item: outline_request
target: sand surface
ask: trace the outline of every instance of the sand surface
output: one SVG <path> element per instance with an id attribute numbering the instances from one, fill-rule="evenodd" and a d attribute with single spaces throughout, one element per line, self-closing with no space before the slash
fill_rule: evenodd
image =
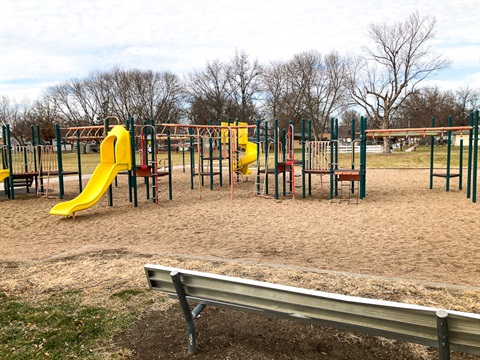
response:
<path id="1" fill-rule="evenodd" d="M 189 177 L 179 171 L 173 175 L 173 200 L 169 201 L 164 178 L 161 182 L 160 202 L 157 206 L 146 199 L 143 185 L 139 182 L 139 206 L 135 207 L 130 203 L 125 178 L 120 178 L 118 187 L 114 188 L 114 207 L 108 207 L 106 195 L 90 209 L 77 213 L 74 219 L 48 215 L 50 208 L 61 200 L 57 198 L 46 199 L 28 195 L 17 195 L 15 201 L 0 198 L 0 219 L 2 239 L 0 261 L 33 261 L 99 250 L 118 249 L 147 254 L 170 254 L 305 267 L 324 270 L 437 282 L 460 285 L 480 286 L 480 205 L 467 200 L 465 190 L 458 192 L 458 181 L 453 179 L 450 191 L 446 193 L 443 179 L 435 179 L 434 189 L 428 190 L 428 170 L 368 170 L 367 181 L 367 197 L 355 205 L 344 203 L 330 203 L 326 188 L 321 192 L 316 177 L 311 196 L 301 200 L 301 190 L 297 189 L 296 198 L 286 197 L 280 201 L 253 197 L 254 177 L 237 185 L 231 201 L 231 187 L 215 184 L 213 192 L 207 188 L 200 189 L 195 179 L 195 190 L 190 190 Z M 67 182 L 67 199 L 73 198 L 78 190 L 77 182 Z"/>

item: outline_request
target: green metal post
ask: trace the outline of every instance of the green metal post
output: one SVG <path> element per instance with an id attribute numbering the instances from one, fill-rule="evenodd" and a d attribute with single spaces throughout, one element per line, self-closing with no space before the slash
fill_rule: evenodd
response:
<path id="1" fill-rule="evenodd" d="M 2 125 L 2 138 L 4 141 L 3 145 L 4 145 L 1 152 L 1 161 L 2 161 L 1 165 L 1 169 L 7 169 L 9 168 L 8 163 L 6 143 L 6 127 Z M 9 188 L 8 179 L 4 179 L 4 194 L 9 196 Z"/>
<path id="2" fill-rule="evenodd" d="M 333 118 L 331 118 L 330 121 L 330 144 L 329 142 L 330 150 L 330 187 L 329 196 L 330 200 L 332 200 L 334 195 L 334 159 L 335 159 L 334 154 L 333 142 L 334 134 L 334 128 L 333 130 L 334 125 Z"/>
<path id="3" fill-rule="evenodd" d="M 6 126 L 6 132 L 7 148 L 8 158 L 9 176 L 10 196 L 11 199 L 15 199 L 14 194 L 13 171 L 12 150 L 11 139 L 10 126 L 8 123 Z"/>
<path id="4" fill-rule="evenodd" d="M 113 188 L 112 184 L 110 184 L 107 191 L 108 197 L 108 206 L 113 206 Z M 105 137 L 108 136 L 109 128 L 109 120 L 107 117 L 105 120 L 104 127 Z"/>
<path id="5" fill-rule="evenodd" d="M 306 186 L 305 167 L 305 162 L 306 164 L 305 157 L 305 143 L 306 145 L 305 136 L 305 120 L 306 119 L 302 118 L 302 127 L 301 125 L 302 133 L 301 137 L 302 151 L 302 198 L 306 198 Z"/>
<path id="6" fill-rule="evenodd" d="M 473 134 L 474 116 L 474 112 L 470 113 L 469 125 L 471 128 L 469 131 L 468 153 L 468 158 L 467 163 L 468 161 L 467 167 L 468 165 L 467 172 L 467 187 L 466 196 L 468 200 L 471 196 L 471 182 L 472 170 L 473 140 Z"/>
<path id="7" fill-rule="evenodd" d="M 447 157 L 446 178 L 446 189 L 447 193 L 449 191 L 450 183 L 450 178 L 451 158 L 451 130 L 447 130 L 447 142 L 448 140 L 447 147 Z M 452 127 L 452 118 L 450 115 L 448 118 L 448 127 Z"/>
<path id="8" fill-rule="evenodd" d="M 434 162 L 434 151 L 435 139 L 434 135 L 431 135 L 430 138 L 431 145 L 430 154 L 430 189 L 433 189 L 433 182 Z M 435 127 L 435 119 L 433 116 L 431 122 L 431 128 Z"/>
<path id="9" fill-rule="evenodd" d="M 282 160 L 285 164 L 286 163 L 286 159 L 287 153 L 286 154 L 287 148 L 286 150 L 287 142 L 287 138 L 286 129 L 283 129 L 282 132 Z M 283 178 L 283 196 L 286 196 L 286 165 L 284 165 L 283 175 L 282 180 Z"/>
<path id="10" fill-rule="evenodd" d="M 147 136 L 147 157 L 150 157 L 151 174 L 156 175 L 153 171 L 157 171 L 158 174 L 158 168 L 155 168 L 159 165 L 156 161 L 157 150 L 155 142 L 155 130 L 153 122 L 153 119 L 150 119 L 148 130 L 149 140 Z M 151 180 L 152 186 L 151 188 L 152 192 L 152 202 L 157 204 L 158 190 L 158 185 L 156 181 L 156 177 L 151 175 Z M 150 141 L 150 146 L 151 152 L 149 156 L 148 149 L 148 141 Z"/>
<path id="11" fill-rule="evenodd" d="M 335 143 L 334 141 L 335 166 L 335 170 L 339 170 L 339 161 L 338 154 L 339 150 L 338 131 L 338 120 L 336 117 L 334 120 L 334 130 L 335 138 L 334 136 Z M 338 196 L 338 176 L 335 176 L 335 196 Z"/>
<path id="12" fill-rule="evenodd" d="M 366 195 L 366 177 L 367 159 L 367 150 L 366 152 L 367 146 L 366 130 L 367 128 L 367 120 L 365 116 L 364 121 L 364 140 L 365 138 L 363 145 L 363 199 Z"/>
<path id="13" fill-rule="evenodd" d="M 256 125 L 256 133 L 257 153 L 257 158 L 256 156 L 257 162 L 256 185 L 255 189 L 255 193 L 256 197 L 261 195 L 260 176 L 260 144 L 260 128 L 261 120 L 257 118 Z"/>
<path id="14" fill-rule="evenodd" d="M 264 152 L 265 160 L 265 185 L 264 183 L 265 188 L 264 193 L 268 195 L 269 183 L 269 178 L 267 170 L 268 166 L 269 154 L 268 133 L 268 123 L 266 120 L 264 123 L 264 140 L 265 154 Z M 278 151 L 278 144 L 276 145 L 274 143 L 274 151 Z M 275 145 L 276 147 L 277 145 L 277 150 L 275 150 Z M 276 186 L 278 185 L 277 183 Z"/>
<path id="15" fill-rule="evenodd" d="M 359 122 L 359 128 L 360 132 L 359 136 L 360 144 L 359 163 L 360 175 L 359 173 L 360 178 L 359 191 L 359 199 L 363 199 L 364 195 L 363 190 L 364 192 L 364 187 L 363 183 L 364 181 L 364 177 L 363 170 L 364 172 L 363 155 L 363 149 L 364 141 L 366 141 L 366 135 L 365 133 L 363 116 L 361 116 Z"/>
<path id="16" fill-rule="evenodd" d="M 366 195 L 366 144 L 367 140 L 366 137 L 366 130 L 367 126 L 366 122 L 366 118 L 362 116 L 360 119 L 360 192 L 359 196 L 362 200 Z"/>
<path id="17" fill-rule="evenodd" d="M 132 177 L 133 193 L 133 197 L 134 207 L 138 207 L 138 190 L 136 174 L 136 148 L 135 127 L 135 122 L 133 117 L 131 118 L 130 119 L 130 135 L 131 139 L 132 159 Z M 108 118 L 106 121 L 108 125 Z"/>
<path id="18" fill-rule="evenodd" d="M 278 186 L 279 188 L 278 179 L 278 143 L 279 139 L 278 128 L 278 121 L 279 120 L 275 119 L 274 124 L 274 159 L 275 179 L 275 199 L 277 199 L 278 201 L 279 195 Z"/>
<path id="19" fill-rule="evenodd" d="M 475 110 L 474 132 L 474 146 L 473 153 L 474 151 L 473 158 L 473 172 L 472 177 L 473 175 L 472 181 L 472 203 L 476 203 L 477 178 L 478 158 L 478 139 L 479 133 L 478 135 L 479 117 L 479 110 Z"/>
<path id="20" fill-rule="evenodd" d="M 194 152 L 195 152 L 193 139 L 193 135 L 194 133 L 192 128 L 189 128 L 189 133 L 190 137 L 189 138 L 190 144 L 189 148 L 190 154 L 190 164 L 191 190 L 195 189 L 194 188 L 195 165 L 195 156 Z"/>
<path id="21" fill-rule="evenodd" d="M 460 146 L 459 152 L 460 150 L 459 157 L 459 190 L 462 190 L 463 169 L 463 138 L 461 138 L 460 141 L 459 148 Z"/>
<path id="22" fill-rule="evenodd" d="M 129 202 L 133 202 L 133 175 L 132 177 L 133 170 L 133 166 L 128 172 L 128 180 L 129 198 Z M 132 142 L 131 129 L 130 122 L 128 119 L 126 122 L 126 128 L 129 133 L 130 137 L 131 149 L 131 155 L 132 159 L 134 158 L 135 154 L 135 153 Z"/>
<path id="23" fill-rule="evenodd" d="M 308 120 L 308 141 L 311 142 L 312 140 L 312 136 L 311 138 L 312 132 L 312 124 L 311 120 Z M 311 188 L 312 180 L 312 175 L 310 172 L 308 175 L 308 195 L 311 195 L 312 186 Z M 311 165 L 311 154 L 308 155 L 310 156 L 308 160 Z"/>
<path id="24" fill-rule="evenodd" d="M 63 200 L 64 192 L 64 185 L 63 170 L 63 166 L 61 148 L 61 138 L 60 125 L 56 124 L 56 136 L 57 158 L 58 168 L 59 190 L 59 198 Z"/>

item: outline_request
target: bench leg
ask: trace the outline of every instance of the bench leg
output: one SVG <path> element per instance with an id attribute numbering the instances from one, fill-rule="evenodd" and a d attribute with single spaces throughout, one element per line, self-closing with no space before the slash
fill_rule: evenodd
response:
<path id="1" fill-rule="evenodd" d="M 438 310 L 436 314 L 437 316 L 437 328 L 438 340 L 439 360 L 450 360 L 450 345 L 449 340 L 448 317 L 448 313 L 443 310 Z"/>
<path id="2" fill-rule="evenodd" d="M 181 282 L 180 274 L 176 271 L 172 271 L 170 275 L 172 279 L 185 319 L 187 324 L 188 349 L 189 353 L 193 354 L 197 352 L 195 330 L 194 322 L 193 320 L 194 318 L 190 309 L 190 307 L 187 301 L 185 291 Z"/>

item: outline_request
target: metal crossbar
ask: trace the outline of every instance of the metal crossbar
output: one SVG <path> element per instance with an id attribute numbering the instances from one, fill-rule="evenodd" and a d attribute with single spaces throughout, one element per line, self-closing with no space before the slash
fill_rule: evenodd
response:
<path id="1" fill-rule="evenodd" d="M 148 264 L 144 266 L 150 289 L 168 293 L 180 301 L 188 326 L 189 352 L 196 352 L 195 331 L 193 321 L 205 306 L 211 305 L 294 320 L 405 341 L 438 348 L 441 360 L 449 358 L 450 349 L 480 355 L 480 315 L 454 311 L 446 311 L 428 307 L 342 295 L 232 277 Z M 199 304 L 192 312 L 189 308 L 188 301 Z"/>

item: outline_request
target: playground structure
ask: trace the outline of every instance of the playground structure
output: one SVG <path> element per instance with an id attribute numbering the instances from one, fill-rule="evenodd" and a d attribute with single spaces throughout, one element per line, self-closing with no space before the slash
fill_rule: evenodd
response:
<path id="1" fill-rule="evenodd" d="M 352 161 L 347 168 L 340 168 L 339 163 L 339 155 L 338 122 L 335 118 L 330 120 L 330 140 L 312 140 L 311 122 L 302 120 L 302 126 L 301 135 L 295 135 L 293 124 L 280 133 L 277 120 L 273 126 L 273 140 L 264 135 L 263 139 L 264 158 L 258 152 L 257 165 L 257 176 L 255 192 L 256 196 L 279 199 L 281 190 L 283 190 L 283 196 L 290 196 L 295 199 L 296 188 L 300 188 L 302 198 L 312 194 L 312 175 L 320 175 L 321 191 L 323 191 L 323 176 L 329 176 L 329 198 L 332 202 L 336 200 L 340 202 L 358 203 L 358 199 L 365 197 L 365 175 L 366 171 L 365 164 L 366 159 L 365 152 L 365 133 L 361 130 L 361 138 L 357 140 L 352 139 Z M 260 144 L 261 133 L 268 134 L 269 126 L 266 121 L 264 124 L 257 123 L 257 140 Z M 360 143 L 360 164 L 355 164 L 355 143 Z M 269 175 L 274 175 L 274 195 L 269 195 Z M 300 145 L 301 157 L 295 155 L 295 145 L 296 141 Z M 273 166 L 269 162 L 269 152 L 273 152 Z M 362 118 L 361 125 L 366 127 L 366 121 Z M 301 182 L 295 180 L 299 178 L 301 178 Z M 280 184 L 280 176 L 282 176 L 282 181 Z"/>
<path id="2" fill-rule="evenodd" d="M 213 125 L 209 125 L 160 124 L 157 138 L 161 140 L 167 140 L 167 152 L 171 154 L 171 140 L 174 139 L 188 145 L 190 162 L 190 187 L 192 191 L 195 187 L 195 177 L 198 181 L 199 196 L 201 199 L 201 190 L 205 185 L 205 178 L 209 178 L 209 188 L 213 191 L 214 180 L 218 175 L 220 187 L 223 187 L 224 164 L 228 164 L 228 182 L 231 189 L 231 197 L 234 198 L 234 190 L 239 181 L 241 176 L 247 176 L 252 172 L 247 166 L 257 160 L 257 144 L 248 141 L 248 130 L 256 126 L 237 122 L 226 122 Z M 185 148 L 181 146 L 183 157 L 185 156 Z M 185 159 L 183 159 L 183 165 L 185 170 Z"/>
<path id="3" fill-rule="evenodd" d="M 421 137 L 425 138 L 429 136 L 431 145 L 430 150 L 430 171 L 429 175 L 430 183 L 429 188 L 433 190 L 433 179 L 436 177 L 445 179 L 445 186 L 446 192 L 450 191 L 450 179 L 459 177 L 459 182 L 458 189 L 462 191 L 463 169 L 463 134 L 468 134 L 468 144 L 467 177 L 466 182 L 467 184 L 466 197 L 476 204 L 476 197 L 478 170 L 479 111 L 477 110 L 469 115 L 469 126 L 452 126 L 452 118 L 449 117 L 447 127 L 435 127 L 435 119 L 432 118 L 431 127 L 427 128 L 377 129 L 365 130 L 366 136 L 371 138 L 380 137 Z M 446 133 L 447 139 L 446 167 L 443 172 L 435 172 L 434 163 L 434 143 L 435 137 L 443 138 Z M 452 132 L 459 132 L 460 136 L 459 151 L 459 166 L 457 174 L 451 171 Z"/>
<path id="4" fill-rule="evenodd" d="M 292 125 L 281 133 L 275 120 L 273 129 L 274 137 L 272 141 L 266 134 L 263 139 L 263 148 L 266 153 L 263 160 L 258 152 L 257 165 L 257 178 L 255 190 L 255 196 L 279 199 L 281 189 L 283 188 L 283 196 L 291 196 L 295 199 L 295 187 L 302 188 L 302 198 L 312 194 L 312 175 L 320 176 L 320 187 L 323 192 L 323 176 L 329 176 L 329 198 L 331 202 L 337 201 L 358 204 L 358 200 L 366 197 L 366 144 L 368 138 L 383 137 L 393 138 L 400 137 L 430 137 L 431 148 L 430 161 L 430 189 L 432 189 L 434 177 L 444 178 L 446 182 L 446 192 L 450 190 L 450 179 L 459 177 L 459 190 L 462 190 L 463 170 L 463 138 L 460 139 L 459 152 L 459 168 L 457 173 L 451 172 L 451 138 L 453 132 L 459 132 L 461 136 L 468 133 L 467 190 L 467 199 L 471 198 L 472 202 L 476 202 L 478 155 L 478 121 L 479 114 L 478 110 L 474 113 L 470 113 L 470 126 L 451 126 L 452 122 L 450 117 L 448 127 L 435 127 L 433 118 L 431 128 L 381 129 L 367 129 L 366 118 L 360 118 L 360 126 L 359 137 L 355 139 L 355 120 L 352 120 L 352 126 L 350 143 L 351 149 L 351 164 L 340 168 L 339 155 L 338 120 L 332 118 L 330 122 L 330 140 L 313 140 L 311 133 L 311 123 L 302 119 L 302 127 L 299 141 L 302 154 L 301 160 L 296 160 L 294 147 L 295 137 Z M 447 163 L 444 173 L 434 171 L 434 137 L 442 137 L 447 134 Z M 261 144 L 260 133 L 268 134 L 268 125 L 265 121 L 263 128 L 257 121 L 257 142 Z M 274 185 L 274 196 L 269 195 L 268 174 L 275 174 Z M 274 160 L 273 167 L 268 162 L 271 145 L 273 145 Z M 295 177 L 301 177 L 301 185 L 296 185 Z M 279 175 L 283 175 L 283 187 L 279 182 Z M 302 170 L 294 170 L 300 166 Z"/>
<path id="5" fill-rule="evenodd" d="M 153 123 L 149 124 L 145 123 L 140 126 L 135 125 L 132 118 L 125 127 L 117 125 L 110 130 L 100 146 L 100 163 L 95 170 L 86 187 L 75 199 L 58 204 L 51 209 L 50 214 L 68 217 L 75 217 L 75 212 L 86 209 L 96 204 L 108 189 L 109 205 L 113 205 L 111 185 L 119 174 L 127 174 L 129 178 L 129 188 L 130 202 L 134 202 L 134 206 L 138 206 L 137 178 L 142 176 L 145 180 L 147 199 L 150 195 L 151 188 L 153 202 L 158 203 L 158 194 L 159 190 L 158 177 L 168 175 L 169 181 L 169 198 L 172 199 L 171 184 L 171 130 L 173 129 L 175 138 L 179 138 L 177 131 L 186 125 L 166 124 L 160 124 L 160 134 L 157 134 L 157 130 Z M 197 173 L 201 176 L 212 175 L 212 169 L 213 133 L 218 134 L 217 139 L 221 145 L 224 141 L 231 152 L 231 140 L 237 137 L 237 130 L 240 134 L 246 123 L 234 126 L 205 127 L 201 126 L 187 126 L 189 142 L 196 138 L 202 142 L 208 133 L 210 148 L 209 157 L 204 156 L 203 149 L 197 148 L 197 152 L 201 155 L 198 170 L 204 170 L 204 160 L 210 161 L 210 171 Z M 94 131 L 93 137 L 98 138 L 98 126 L 87 128 L 76 128 L 70 130 L 80 132 L 83 139 L 91 139 Z M 238 164 L 231 166 L 232 172 L 241 172 L 248 173 L 248 163 L 253 161 L 251 151 L 246 161 L 243 157 Z M 167 141 L 168 159 L 157 160 L 158 142 L 161 138 Z M 247 142 L 240 140 L 240 142 L 246 149 L 250 146 Z M 105 132 L 111 128 L 106 121 Z M 222 136 L 222 131 L 227 131 L 228 137 Z M 167 162 L 160 169 L 161 161 Z M 193 159 L 191 169 L 195 168 Z M 195 151 L 192 145 L 191 154 Z"/>
<path id="6" fill-rule="evenodd" d="M 328 196 L 331 202 L 357 203 L 366 196 L 366 138 L 431 137 L 430 186 L 432 190 L 434 177 L 446 179 L 446 191 L 450 191 L 450 179 L 459 178 L 458 188 L 462 191 L 463 169 L 463 139 L 459 140 L 460 160 L 458 172 L 451 172 L 450 160 L 452 132 L 469 133 L 468 154 L 467 197 L 476 202 L 478 150 L 478 111 L 470 115 L 470 126 L 451 127 L 451 117 L 447 127 L 435 127 L 433 118 L 431 128 L 383 129 L 366 129 L 366 119 L 361 117 L 359 137 L 355 137 L 355 121 L 352 120 L 351 161 L 342 167 L 339 162 L 338 120 L 330 120 L 330 138 L 326 140 L 313 140 L 311 121 L 302 120 L 301 133 L 296 135 L 292 124 L 280 131 L 276 120 L 272 127 L 269 122 L 257 121 L 256 125 L 236 122 L 224 122 L 217 125 L 156 124 L 152 121 L 137 126 L 131 118 L 124 127 L 115 117 L 107 117 L 104 126 L 78 127 L 62 129 L 56 126 L 56 145 L 40 145 L 39 130 L 32 127 L 32 145 L 12 146 L 8 126 L 3 128 L 3 137 L 7 141 L 2 147 L 2 168 L 0 174 L 0 181 L 4 181 L 6 194 L 13 199 L 15 187 L 25 186 L 28 192 L 34 185 L 37 195 L 48 197 L 52 194 L 50 180 L 53 176 L 58 178 L 58 197 L 63 198 L 63 175 L 78 174 L 80 195 L 73 204 L 60 206 L 52 209 L 52 215 L 73 216 L 75 212 L 93 206 L 106 190 L 109 197 L 109 206 L 113 205 L 112 184 L 116 184 L 116 175 L 128 174 L 130 202 L 138 206 L 137 178 L 144 178 L 147 198 L 158 204 L 160 190 L 159 181 L 161 177 L 168 177 L 168 197 L 172 201 L 172 166 L 171 151 L 175 147 L 182 152 L 184 173 L 186 153 L 190 156 L 190 183 L 192 191 L 197 183 L 200 197 L 207 178 L 212 191 L 216 176 L 222 188 L 225 167 L 228 163 L 228 180 L 233 200 L 235 186 L 253 173 L 249 165 L 256 162 L 254 196 L 278 199 L 282 197 L 303 198 L 312 195 L 312 176 L 320 176 L 320 192 L 328 183 Z M 100 162 L 86 189 L 82 190 L 81 145 L 93 140 L 100 143 Z M 434 171 L 434 137 L 447 135 L 447 166 L 444 173 Z M 78 162 L 76 171 L 64 171 L 62 161 L 62 145 L 64 141 L 76 146 Z M 117 146 L 126 147 L 126 137 L 112 130 L 119 127 L 128 132 L 130 160 L 117 159 Z M 167 158 L 158 159 L 159 148 L 167 149 Z M 249 130 L 255 130 L 256 137 L 249 138 Z M 110 118 L 115 118 L 118 124 L 110 126 Z M 117 141 L 115 148 L 111 148 L 112 137 Z M 269 179 L 269 175 L 275 175 L 273 184 Z M 110 162 L 112 157 L 118 160 L 114 163 Z"/>
<path id="7" fill-rule="evenodd" d="M 2 127 L 2 136 L 5 144 L 1 147 L 2 173 L 1 177 L 5 184 L 4 189 L 8 198 L 15 199 L 15 188 L 24 187 L 28 194 L 33 186 L 35 187 L 35 192 L 38 196 L 49 197 L 52 193 L 52 183 L 57 184 L 57 196 L 63 199 L 63 184 L 64 176 L 78 174 L 81 178 L 80 161 L 80 153 L 77 152 L 78 161 L 76 169 L 65 170 L 62 165 L 62 145 L 63 141 L 60 135 L 60 127 L 56 126 L 56 145 L 43 145 L 40 138 L 40 130 L 39 126 L 31 126 L 31 139 L 28 145 L 16 145 L 12 143 L 9 124 Z M 56 178 L 53 182 L 49 180 Z"/>

